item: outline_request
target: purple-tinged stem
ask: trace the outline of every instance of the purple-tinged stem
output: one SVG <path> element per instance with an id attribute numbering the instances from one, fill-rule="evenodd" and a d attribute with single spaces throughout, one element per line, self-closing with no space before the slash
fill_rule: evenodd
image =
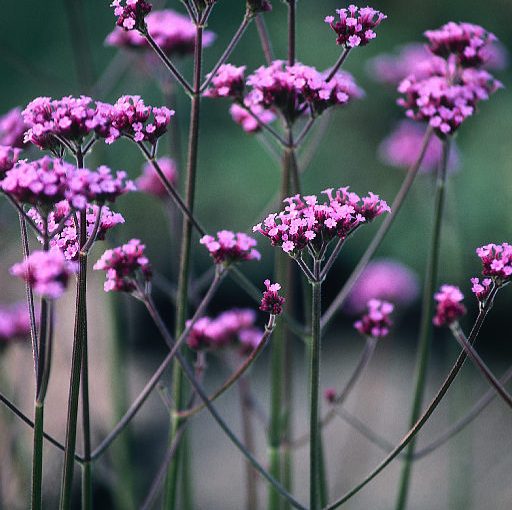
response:
<path id="1" fill-rule="evenodd" d="M 273 49 L 264 17 L 263 13 L 259 13 L 256 17 L 255 22 L 266 63 L 270 65 L 274 59 Z"/>
<path id="2" fill-rule="evenodd" d="M 326 82 L 328 83 L 336 74 L 342 66 L 347 58 L 350 51 L 350 48 L 345 48 L 338 59 L 326 78 Z"/>

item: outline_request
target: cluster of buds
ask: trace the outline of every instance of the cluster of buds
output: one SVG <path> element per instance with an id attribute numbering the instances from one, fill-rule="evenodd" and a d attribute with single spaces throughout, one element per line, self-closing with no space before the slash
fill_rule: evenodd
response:
<path id="1" fill-rule="evenodd" d="M 280 315 L 282 313 L 284 302 L 285 304 L 285 298 L 279 295 L 278 293 L 282 286 L 278 283 L 271 283 L 269 279 L 266 279 L 264 282 L 266 289 L 263 293 L 262 300 L 259 309 L 270 314 L 274 316 Z"/>
<path id="2" fill-rule="evenodd" d="M 152 8 L 151 4 L 144 0 L 113 0 L 110 7 L 114 7 L 114 13 L 117 18 L 116 25 L 125 30 L 143 30 L 145 27 L 145 18 L 150 12 Z"/>
<path id="3" fill-rule="evenodd" d="M 256 313 L 250 309 L 233 309 L 222 313 L 215 318 L 203 317 L 197 320 L 192 327 L 187 342 L 188 346 L 192 349 L 197 350 L 202 349 L 215 350 L 227 347 L 236 346 L 240 347 L 244 353 L 257 347 L 263 336 L 263 332 L 255 327 Z"/>
<path id="4" fill-rule="evenodd" d="M 374 30 L 387 16 L 380 12 L 370 7 L 359 8 L 355 5 L 351 5 L 347 8 L 337 9 L 336 12 L 339 16 L 339 20 L 332 16 L 327 16 L 324 21 L 330 25 L 337 36 L 336 41 L 338 45 L 342 45 L 348 48 L 367 45 L 370 41 L 376 38 L 376 34 Z"/>
<path id="5" fill-rule="evenodd" d="M 362 198 L 345 188 L 340 188 L 334 193 L 332 188 L 324 191 L 328 199 L 325 203 L 320 204 L 316 195 L 302 197 L 298 195 L 284 200 L 287 204 L 284 210 L 279 213 L 270 214 L 263 222 L 254 226 L 253 231 L 259 232 L 270 239 L 273 246 L 280 246 L 284 251 L 292 256 L 297 256 L 303 249 L 308 248 L 315 253 L 322 252 L 327 243 L 336 237 L 344 240 L 349 235 L 361 224 L 372 220 L 378 216 L 390 210 L 386 202 L 380 199 L 378 195 L 371 193 L 367 196 Z"/>
<path id="6" fill-rule="evenodd" d="M 362 316 L 361 319 L 354 323 L 354 328 L 363 335 L 375 338 L 382 338 L 388 335 L 392 323 L 390 319 L 390 315 L 394 309 L 394 305 L 386 301 L 375 299 L 371 299 L 367 304 L 367 313 Z"/>
<path id="7" fill-rule="evenodd" d="M 217 233 L 217 237 L 206 235 L 201 238 L 200 243 L 205 245 L 216 264 L 228 264 L 242 261 L 259 260 L 261 257 L 260 253 L 254 249 L 257 243 L 255 239 L 241 232 L 235 234 L 233 231 L 223 230 Z"/>
<path id="8" fill-rule="evenodd" d="M 211 79 L 211 85 L 206 91 L 204 95 L 211 98 L 224 97 L 230 97 L 236 99 L 242 98 L 245 86 L 245 80 L 244 75 L 246 66 L 240 66 L 238 67 L 231 64 L 222 64 Z M 210 77 L 211 73 L 207 76 Z"/>
<path id="9" fill-rule="evenodd" d="M 442 285 L 439 291 L 434 295 L 434 299 L 437 301 L 436 312 L 433 320 L 433 324 L 438 327 L 445 326 L 449 326 L 455 322 L 466 313 L 466 308 L 462 303 L 464 296 L 458 287 L 450 285 Z"/>
<path id="10" fill-rule="evenodd" d="M 137 239 L 131 239 L 129 242 L 121 246 L 106 251 L 93 267 L 96 270 L 102 270 L 106 272 L 106 281 L 104 285 L 105 292 L 115 291 L 133 293 L 138 297 L 142 297 L 146 294 L 148 286 L 152 276 L 151 266 L 148 259 L 144 254 L 145 246 Z"/>

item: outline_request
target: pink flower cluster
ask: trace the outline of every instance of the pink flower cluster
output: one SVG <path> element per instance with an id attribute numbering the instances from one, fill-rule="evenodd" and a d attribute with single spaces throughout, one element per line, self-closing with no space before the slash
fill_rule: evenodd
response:
<path id="1" fill-rule="evenodd" d="M 486 300 L 492 289 L 492 278 L 483 278 L 481 282 L 479 278 L 474 277 L 470 279 L 472 286 L 472 291 L 475 295 L 478 301 L 482 302 Z"/>
<path id="2" fill-rule="evenodd" d="M 347 8 L 337 9 L 336 12 L 339 16 L 339 20 L 336 20 L 334 16 L 329 16 L 325 17 L 325 22 L 329 24 L 333 30 L 337 35 L 337 44 L 350 48 L 367 45 L 372 39 L 376 38 L 376 34 L 374 30 L 387 16 L 376 10 L 370 7 L 359 8 L 353 4 Z"/>
<path id="3" fill-rule="evenodd" d="M 244 76 L 246 66 L 242 66 L 238 67 L 231 64 L 222 64 L 219 68 L 211 80 L 211 84 L 204 94 L 207 97 L 213 98 L 224 97 L 241 98 L 245 87 Z M 211 73 L 207 76 L 210 77 Z"/>
<path id="4" fill-rule="evenodd" d="M 50 247 L 60 249 L 67 260 L 77 261 L 80 246 L 78 230 L 74 220 L 70 215 L 71 209 L 69 202 L 64 200 L 56 204 L 52 211 L 48 214 L 48 231 L 51 236 L 58 229 L 59 223 L 67 217 L 64 223 L 64 227 L 61 232 L 54 234 L 50 241 Z M 106 206 L 102 206 L 101 215 L 96 240 L 104 240 L 107 232 L 119 224 L 126 222 L 121 214 L 112 211 Z M 96 222 L 99 209 L 97 205 L 88 204 L 86 210 L 87 232 L 89 238 L 93 233 Z M 34 220 L 38 227 L 42 230 L 43 224 L 40 214 L 35 208 L 28 211 L 28 215 Z M 38 239 L 42 242 L 42 238 Z"/>
<path id="5" fill-rule="evenodd" d="M 367 304 L 367 313 L 362 316 L 361 319 L 354 323 L 354 328 L 363 335 L 370 336 L 376 338 L 382 338 L 388 335 L 392 322 L 390 319 L 390 315 L 394 309 L 394 305 L 386 301 L 375 299 L 371 299 Z"/>
<path id="6" fill-rule="evenodd" d="M 4 342 L 26 338 L 30 333 L 30 319 L 26 303 L 21 302 L 14 305 L 6 306 L 0 306 L 0 348 L 3 341 Z"/>
<path id="7" fill-rule="evenodd" d="M 330 241 L 337 236 L 343 240 L 362 223 L 369 221 L 390 210 L 386 202 L 380 199 L 378 195 L 371 193 L 367 196 L 362 198 L 358 195 L 349 191 L 349 187 L 340 188 L 334 193 L 332 188 L 322 191 L 329 199 L 324 203 L 318 203 L 318 197 L 314 195 L 302 197 L 298 195 L 286 199 L 287 207 L 279 213 L 270 214 L 263 222 L 254 226 L 253 231 L 259 232 L 270 239 L 273 246 L 280 246 L 285 252 L 294 256 L 306 247 L 312 248 L 314 252 L 318 252 Z"/>
<path id="8" fill-rule="evenodd" d="M 130 137 L 136 142 L 141 142 L 146 141 L 152 144 L 156 143 L 157 139 L 166 132 L 171 119 L 175 112 L 164 106 L 158 107 L 146 106 L 140 96 L 124 95 L 118 99 L 113 106 L 104 104 L 102 106 L 102 114 L 107 120 L 108 125 L 106 141 L 107 145 L 112 143 L 123 135 Z"/>
<path id="9" fill-rule="evenodd" d="M 2 116 L 0 116 L 0 145 L 11 146 L 11 147 L 22 148 L 24 147 L 24 134 L 27 129 L 22 116 L 21 109 L 17 107 L 15 107 Z"/>
<path id="10" fill-rule="evenodd" d="M 169 196 L 158 175 L 150 163 L 146 163 L 143 167 L 142 174 L 135 182 L 136 186 L 138 190 L 160 198 L 163 198 Z M 174 160 L 165 156 L 158 159 L 157 162 L 162 172 L 167 179 L 173 186 L 177 184 L 178 174 Z"/>
<path id="11" fill-rule="evenodd" d="M 382 259 L 370 262 L 354 285 L 347 299 L 345 306 L 345 310 L 350 313 L 355 314 L 361 313 L 366 307 L 368 302 L 372 299 L 385 300 L 393 303 L 397 305 L 406 306 L 412 304 L 416 299 L 419 293 L 419 283 L 417 274 L 408 267 L 397 261 L 389 259 Z"/>
<path id="12" fill-rule="evenodd" d="M 21 149 L 8 146 L 0 145 L 0 180 L 3 178 L 5 173 L 11 169 L 18 160 Z"/>
<path id="13" fill-rule="evenodd" d="M 270 124 L 276 119 L 276 115 L 270 110 L 265 109 L 259 104 L 251 105 L 247 98 L 244 99 L 245 108 L 236 103 L 232 104 L 229 111 L 234 122 L 240 125 L 245 132 L 250 133 L 256 133 L 262 130 L 261 123 Z M 251 115 L 248 110 L 253 113 Z"/>
<path id="14" fill-rule="evenodd" d="M 403 120 L 392 133 L 381 142 L 378 153 L 381 160 L 388 165 L 400 168 L 409 168 L 417 161 L 426 130 L 424 126 L 408 120 Z M 420 173 L 426 173 L 435 172 L 439 165 L 442 159 L 442 143 L 438 137 L 432 137 L 430 141 L 420 167 Z M 459 165 L 459 153 L 455 143 L 451 143 L 450 152 L 448 163 L 448 171 L 453 171 L 457 169 Z"/>
<path id="15" fill-rule="evenodd" d="M 194 52 L 196 31 L 194 25 L 188 17 L 170 9 L 165 9 L 151 12 L 145 19 L 148 31 L 151 36 L 164 52 L 169 55 L 176 55 L 180 56 L 189 54 Z M 106 38 L 106 44 L 117 47 L 142 48 L 148 48 L 149 46 L 146 39 L 136 31 L 130 30 L 126 30 L 120 27 L 116 27 Z M 203 33 L 202 43 L 203 47 L 211 46 L 215 39 L 215 35 L 212 31 L 205 30 Z"/>
<path id="16" fill-rule="evenodd" d="M 455 55 L 458 64 L 465 67 L 479 67 L 485 64 L 489 59 L 491 55 L 489 49 L 493 43 L 497 40 L 495 36 L 480 26 L 474 24 L 461 22 L 461 23 L 450 22 L 435 30 L 429 30 L 424 33 L 429 41 L 429 48 L 432 53 L 448 60 L 451 55 Z"/>
<path id="17" fill-rule="evenodd" d="M 106 251 L 93 267 L 96 270 L 102 270 L 106 272 L 106 281 L 104 285 L 105 292 L 113 291 L 124 292 L 134 292 L 143 291 L 151 279 L 152 275 L 151 265 L 144 253 L 145 247 L 138 239 L 131 239 L 129 242 L 121 246 Z"/>
<path id="18" fill-rule="evenodd" d="M 353 99 L 357 99 L 363 97 L 363 91 L 358 86 L 350 73 L 339 71 L 330 81 L 326 81 L 328 72 L 319 72 L 313 67 L 298 63 L 292 66 L 287 65 L 284 61 L 276 60 L 269 66 L 262 66 L 247 78 L 247 84 L 253 89 L 246 95 L 250 105 L 260 105 L 265 108 L 280 110 L 287 119 L 292 120 L 296 118 L 306 111 L 310 111 L 315 114 L 319 114 L 329 107 L 337 105 L 345 105 Z"/>
<path id="19" fill-rule="evenodd" d="M 505 283 L 512 280 L 512 245 L 505 243 L 498 245 L 492 243 L 487 245 L 477 248 L 476 252 L 481 261 L 483 266 L 482 273 L 483 275 L 494 279 L 501 283 Z"/>
<path id="20" fill-rule="evenodd" d="M 66 289 L 69 278 L 76 270 L 76 265 L 66 259 L 61 251 L 57 249 L 53 249 L 48 251 L 35 251 L 26 259 L 22 262 L 15 264 L 11 269 L 11 274 L 20 278 L 28 282 L 36 294 L 49 299 L 55 299 L 61 296 Z"/>
<path id="21" fill-rule="evenodd" d="M 433 321 L 433 325 L 440 327 L 446 325 L 450 325 L 461 317 L 466 314 L 466 309 L 462 303 L 464 296 L 458 287 L 450 285 L 442 285 L 440 291 L 435 294 L 434 298 L 437 302 L 436 312 Z"/>
<path id="22" fill-rule="evenodd" d="M 266 279 L 264 282 L 266 289 L 263 293 L 262 301 L 259 308 L 260 310 L 276 316 L 281 314 L 283 306 L 285 302 L 285 298 L 279 295 L 278 293 L 282 286 L 278 283 L 271 283 L 269 279 Z"/>
<path id="23" fill-rule="evenodd" d="M 200 243 L 205 245 L 216 264 L 228 264 L 242 261 L 259 260 L 261 257 L 260 253 L 254 249 L 257 243 L 255 239 L 241 232 L 237 233 L 227 230 L 217 231 L 217 238 L 209 235 L 206 235 L 201 238 Z"/>
<path id="24" fill-rule="evenodd" d="M 254 311 L 250 309 L 232 309 L 222 313 L 215 318 L 211 318 L 206 316 L 201 318 L 196 321 L 192 328 L 187 341 L 188 346 L 193 350 L 206 349 L 213 350 L 228 347 L 235 345 L 241 347 L 244 352 L 249 351 L 257 347 L 264 333 L 254 326 L 256 315 Z"/>
<path id="25" fill-rule="evenodd" d="M 126 30 L 139 30 L 143 28 L 145 24 L 144 18 L 149 14 L 153 6 L 145 0 L 113 0 L 110 7 L 114 7 L 114 13 L 118 18 L 116 24 Z"/>

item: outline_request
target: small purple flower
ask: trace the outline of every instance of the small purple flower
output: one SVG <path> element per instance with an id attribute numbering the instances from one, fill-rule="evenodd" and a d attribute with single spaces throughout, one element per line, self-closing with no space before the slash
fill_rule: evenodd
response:
<path id="1" fill-rule="evenodd" d="M 447 325 L 448 326 L 457 321 L 461 317 L 466 314 L 466 309 L 462 303 L 464 296 L 458 287 L 450 285 L 442 285 L 440 291 L 435 294 L 434 298 L 437 302 L 436 312 L 433 320 L 433 324 L 439 327 Z"/>
<path id="2" fill-rule="evenodd" d="M 243 101 L 254 115 L 252 115 L 243 107 L 236 103 L 232 104 L 229 111 L 234 122 L 240 125 L 245 132 L 250 133 L 255 133 L 260 132 L 262 128 L 260 123 L 266 124 L 270 124 L 276 119 L 276 115 L 271 111 L 264 108 L 259 104 L 252 105 L 247 101 Z M 260 122 L 254 117 L 256 115 Z"/>
<path id="3" fill-rule="evenodd" d="M 14 164 L 18 161 L 19 156 L 21 152 L 21 149 L 8 146 L 0 145 L 0 180 L 4 178 L 5 173 L 13 168 Z"/>
<path id="4" fill-rule="evenodd" d="M 408 267 L 397 261 L 389 259 L 383 259 L 370 262 L 354 285 L 346 301 L 345 310 L 352 314 L 357 314 L 362 312 L 366 307 L 369 300 L 374 299 L 389 301 L 393 303 L 404 307 L 413 303 L 416 299 L 419 293 L 419 283 L 417 274 Z"/>
<path id="5" fill-rule="evenodd" d="M 426 131 L 425 127 L 409 120 L 402 120 L 392 133 L 381 142 L 378 152 L 380 158 L 385 164 L 399 168 L 409 168 L 416 162 L 420 154 L 421 147 Z M 420 168 L 420 173 L 428 173 L 435 172 L 439 165 L 442 159 L 442 141 L 437 137 L 431 137 L 430 141 L 428 146 Z M 451 143 L 448 165 L 448 171 L 455 171 L 459 165 L 459 152 L 455 143 Z"/>
<path id="6" fill-rule="evenodd" d="M 370 7 L 359 8 L 351 4 L 348 8 L 337 9 L 336 12 L 339 16 L 339 20 L 336 20 L 334 16 L 327 16 L 324 21 L 330 25 L 333 30 L 337 35 L 336 44 L 351 48 L 367 45 L 372 39 L 376 38 L 376 34 L 374 30 L 387 16 L 376 10 Z"/>
<path id="7" fill-rule="evenodd" d="M 332 387 L 331 387 L 324 389 L 324 397 L 326 401 L 330 404 L 331 404 L 335 403 L 337 395 L 336 389 Z"/>
<path id="8" fill-rule="evenodd" d="M 0 145 L 10 146 L 17 148 L 22 148 L 25 146 L 24 139 L 24 133 L 28 128 L 25 124 L 20 108 L 15 107 L 0 117 Z"/>
<path id="9" fill-rule="evenodd" d="M 493 243 L 477 248 L 476 252 L 483 265 L 482 274 L 495 280 L 501 285 L 510 282 L 512 279 L 512 247 L 509 243 L 495 244 Z"/>
<path id="10" fill-rule="evenodd" d="M 151 12 L 145 19 L 148 31 L 151 36 L 164 52 L 170 56 L 182 56 L 194 53 L 196 29 L 190 18 L 170 9 L 165 9 Z M 149 48 L 146 38 L 141 35 L 135 30 L 126 30 L 121 27 L 117 26 L 106 38 L 106 44 L 110 46 L 133 48 Z M 213 32 L 206 30 L 203 33 L 202 44 L 203 48 L 208 47 L 212 45 L 216 37 Z"/>
<path id="11" fill-rule="evenodd" d="M 368 311 L 359 320 L 354 323 L 354 328 L 363 335 L 375 338 L 382 338 L 388 335 L 392 323 L 390 319 L 390 315 L 394 309 L 394 305 L 386 301 L 375 299 L 371 299 L 367 304 Z"/>
<path id="12" fill-rule="evenodd" d="M 76 270 L 76 265 L 66 259 L 61 251 L 57 249 L 53 249 L 48 251 L 34 251 L 25 261 L 15 264 L 11 269 L 11 274 L 25 280 L 32 288 L 36 294 L 48 299 L 55 299 L 61 296 L 66 289 L 69 278 Z"/>
<path id="13" fill-rule="evenodd" d="M 136 186 L 138 190 L 160 198 L 164 198 L 168 196 L 167 192 L 158 175 L 154 169 L 152 163 L 147 163 L 143 166 L 142 174 L 135 182 Z M 178 176 L 176 164 L 172 158 L 164 156 L 158 159 L 157 162 L 160 168 L 167 179 L 173 186 L 177 184 Z"/>
<path id="14" fill-rule="evenodd" d="M 122 292 L 135 293 L 144 292 L 151 279 L 152 275 L 151 265 L 144 253 L 145 247 L 138 239 L 131 239 L 129 242 L 121 246 L 106 251 L 93 267 L 96 270 L 102 270 L 106 272 L 106 281 L 104 285 L 105 292 L 115 291 Z"/>
<path id="15" fill-rule="evenodd" d="M 492 278 L 485 278 L 480 282 L 480 278 L 471 278 L 472 290 L 479 302 L 484 302 L 490 293 L 492 289 Z"/>
<path id="16" fill-rule="evenodd" d="M 255 239 L 241 232 L 235 234 L 233 231 L 223 230 L 217 233 L 217 237 L 206 235 L 201 238 L 200 243 L 205 245 L 216 264 L 228 264 L 242 261 L 259 260 L 261 257 L 259 252 L 253 248 L 258 244 Z"/>
<path id="17" fill-rule="evenodd" d="M 142 30 L 145 25 L 145 17 L 150 13 L 152 6 L 150 3 L 144 0 L 114 0 L 109 6 L 114 7 L 114 13 L 117 18 L 117 26 L 121 27 L 125 30 Z"/>
<path id="18" fill-rule="evenodd" d="M 30 319 L 26 303 L 20 302 L 10 306 L 0 305 L 0 349 L 3 343 L 26 338 L 30 335 Z"/>
<path id="19" fill-rule="evenodd" d="M 278 283 L 271 283 L 269 279 L 266 279 L 264 282 L 266 289 L 263 293 L 261 304 L 259 308 L 262 311 L 270 313 L 272 315 L 276 316 L 281 314 L 283 306 L 285 302 L 285 298 L 279 295 L 278 293 L 282 286 Z"/>
<path id="20" fill-rule="evenodd" d="M 222 97 L 241 98 L 245 87 L 244 78 L 244 74 L 246 66 L 237 67 L 231 64 L 222 64 L 219 68 L 211 81 L 211 84 L 204 94 L 206 97 L 215 98 Z"/>

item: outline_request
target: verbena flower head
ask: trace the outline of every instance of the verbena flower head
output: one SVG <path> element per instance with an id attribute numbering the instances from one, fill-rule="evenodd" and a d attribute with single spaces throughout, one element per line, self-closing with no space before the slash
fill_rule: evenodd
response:
<path id="1" fill-rule="evenodd" d="M 250 133 L 256 133 L 262 130 L 260 123 L 266 124 L 270 124 L 276 119 L 276 115 L 270 110 L 265 109 L 259 104 L 251 105 L 247 98 L 244 102 L 246 106 L 245 108 L 236 103 L 232 104 L 229 111 L 234 122 L 240 125 L 245 132 Z M 246 108 L 251 109 L 249 110 L 255 115 L 251 115 Z M 258 121 L 254 116 L 255 116 L 260 120 Z"/>
<path id="2" fill-rule="evenodd" d="M 297 63 L 291 67 L 282 60 L 277 60 L 268 66 L 262 66 L 254 71 L 247 79 L 247 83 L 252 89 L 247 96 L 250 104 L 254 105 L 258 104 L 265 108 L 279 110 L 290 122 L 306 112 L 319 114 L 331 106 L 348 104 L 351 100 L 361 98 L 363 93 L 350 73 L 339 71 L 330 81 L 326 81 L 328 71 L 321 73 L 313 67 Z"/>
<path id="3" fill-rule="evenodd" d="M 152 164 L 146 163 L 143 167 L 141 176 L 136 179 L 135 183 L 138 190 L 160 198 L 164 198 L 168 196 L 168 194 L 158 175 L 154 169 Z M 177 184 L 178 174 L 175 161 L 171 158 L 165 156 L 158 159 L 157 162 L 162 172 L 167 179 L 173 186 Z"/>
<path id="4" fill-rule="evenodd" d="M 79 143 L 86 136 L 95 130 L 95 108 L 90 97 L 84 95 L 77 97 L 67 96 L 55 101 L 48 97 L 39 97 L 30 102 L 22 113 L 25 122 L 29 127 L 25 135 L 25 142 L 30 142 L 42 149 L 53 149 L 61 144 L 55 137 L 60 137 L 71 142 Z"/>
<path id="5" fill-rule="evenodd" d="M 328 23 L 337 35 L 336 44 L 351 48 L 367 45 L 370 41 L 376 38 L 376 34 L 374 30 L 387 16 L 377 10 L 370 7 L 359 8 L 354 5 L 350 5 L 347 9 L 344 8 L 335 10 L 340 19 L 336 19 L 333 15 L 325 17 L 325 22 Z"/>
<path id="6" fill-rule="evenodd" d="M 493 282 L 491 278 L 483 278 L 480 283 L 480 279 L 475 277 L 470 279 L 472 286 L 471 290 L 475 295 L 479 302 L 484 302 L 490 293 L 493 286 Z"/>
<path id="7" fill-rule="evenodd" d="M 372 299 L 385 300 L 404 307 L 410 305 L 417 299 L 419 292 L 419 280 L 417 274 L 411 269 L 405 265 L 397 261 L 390 259 L 383 259 L 370 262 L 354 285 L 347 299 L 345 306 L 345 310 L 350 313 L 357 314 L 362 312 L 366 308 L 368 301 Z"/>
<path id="8" fill-rule="evenodd" d="M 210 87 L 206 91 L 204 95 L 211 98 L 224 97 L 240 98 L 242 95 L 245 87 L 244 76 L 246 66 L 242 66 L 238 67 L 231 64 L 222 64 L 219 68 L 212 79 Z"/>
<path id="9" fill-rule="evenodd" d="M 390 210 L 386 202 L 380 199 L 378 195 L 371 193 L 367 196 L 362 198 L 345 188 L 339 188 L 336 192 L 331 188 L 322 192 L 328 197 L 324 203 L 319 203 L 317 195 L 303 196 L 298 195 L 285 199 L 287 205 L 283 211 L 269 215 L 263 222 L 254 226 L 253 231 L 259 232 L 270 239 L 273 246 L 279 246 L 287 253 L 294 256 L 307 247 L 312 248 L 314 252 L 320 252 L 325 243 L 329 242 L 336 237 L 344 239 L 362 223 L 369 221 Z"/>
<path id="10" fill-rule="evenodd" d="M 114 13 L 117 18 L 117 26 L 121 27 L 125 30 L 140 30 L 144 28 L 145 24 L 144 18 L 150 13 L 152 6 L 150 3 L 144 0 L 115 0 L 110 4 L 114 9 Z"/>
<path id="11" fill-rule="evenodd" d="M 15 264 L 11 269 L 11 274 L 24 280 L 31 286 L 34 292 L 42 297 L 50 299 L 55 299 L 61 296 L 65 290 L 70 276 L 76 269 L 76 265 L 66 259 L 61 251 L 57 249 L 52 249 L 48 251 L 34 251 L 25 261 Z"/>
<path id="12" fill-rule="evenodd" d="M 464 67 L 480 67 L 486 63 L 490 58 L 491 53 L 489 48 L 496 40 L 495 36 L 480 26 L 474 24 L 461 22 L 461 23 L 450 22 L 435 30 L 429 30 L 424 33 L 429 41 L 429 48 L 432 53 L 447 59 L 452 55 L 456 57 L 457 63 Z"/>
<path id="13" fill-rule="evenodd" d="M 222 230 L 217 233 L 217 237 L 206 235 L 201 238 L 200 243 L 205 245 L 216 264 L 228 264 L 242 261 L 257 260 L 261 258 L 260 253 L 254 249 L 257 243 L 255 239 L 241 232 L 237 233 L 227 230 Z"/>
<path id="14" fill-rule="evenodd" d="M 102 115 L 106 120 L 108 127 L 104 130 L 108 132 L 105 143 L 110 144 L 119 138 L 124 135 L 134 139 L 135 142 L 148 142 L 152 144 L 156 143 L 157 139 L 165 133 L 172 117 L 175 112 L 164 106 L 158 107 L 146 106 L 140 96 L 136 96 L 125 95 L 118 99 L 114 106 L 102 105 L 103 110 Z"/>
<path id="15" fill-rule="evenodd" d="M 278 283 L 271 283 L 269 279 L 266 279 L 264 282 L 266 289 L 263 293 L 262 300 L 259 309 L 262 311 L 267 312 L 275 316 L 280 315 L 282 312 L 283 306 L 285 302 L 285 298 L 279 295 L 278 293 L 282 286 Z"/>
<path id="16" fill-rule="evenodd" d="M 0 305 L 0 348 L 3 343 L 19 339 L 24 339 L 30 335 L 30 319 L 26 303 L 22 302 L 12 305 Z"/>
<path id="17" fill-rule="evenodd" d="M 420 154 L 421 147 L 425 136 L 426 127 L 409 120 L 402 120 L 392 133 L 381 142 L 378 150 L 378 154 L 380 158 L 385 164 L 399 168 L 409 168 L 416 162 Z M 431 137 L 419 170 L 420 173 L 428 173 L 435 172 L 442 160 L 442 141 L 437 137 Z M 459 166 L 459 152 L 455 143 L 451 143 L 448 163 L 448 171 L 455 171 Z"/>
<path id="18" fill-rule="evenodd" d="M 50 235 L 53 235 L 50 241 L 50 247 L 60 249 L 67 260 L 77 261 L 80 248 L 79 233 L 73 217 L 70 216 L 72 209 L 68 201 L 63 201 L 56 204 L 52 211 L 48 214 L 48 231 Z M 123 224 L 125 221 L 122 215 L 110 210 L 107 206 L 103 206 L 99 225 L 96 240 L 104 240 L 108 231 L 119 224 Z M 92 204 L 88 204 L 86 208 L 87 234 L 89 238 L 93 233 L 99 209 L 99 206 Z M 36 209 L 29 209 L 28 214 L 35 222 L 38 227 L 43 230 L 43 223 L 40 214 Z M 64 227 L 60 233 L 53 234 L 58 228 L 61 221 L 67 217 Z M 43 238 L 39 238 L 41 243 Z"/>
<path id="19" fill-rule="evenodd" d="M 492 243 L 487 245 L 477 248 L 476 252 L 481 261 L 483 266 L 482 271 L 483 275 L 492 279 L 499 285 L 502 285 L 508 283 L 512 280 L 512 247 L 509 243 L 495 244 Z"/>
<path id="20" fill-rule="evenodd" d="M 0 145 L 0 180 L 3 178 L 6 172 L 13 168 L 14 165 L 18 160 L 21 149 L 8 146 Z"/>
<path id="21" fill-rule="evenodd" d="M 15 107 L 0 117 L 0 145 L 10 146 L 17 148 L 23 148 L 25 144 L 24 141 L 24 134 L 27 129 L 20 108 Z"/>
<path id="22" fill-rule="evenodd" d="M 165 53 L 170 56 L 182 56 L 194 53 L 196 29 L 194 25 L 188 16 L 183 15 L 171 9 L 160 10 L 152 11 L 145 19 L 148 31 L 151 36 Z M 120 27 L 116 27 L 106 38 L 106 44 L 112 46 L 118 47 L 139 48 L 149 48 L 146 38 L 141 35 L 136 31 L 132 30 L 126 30 Z M 216 37 L 212 31 L 204 30 L 202 40 L 202 45 L 204 48 L 212 45 Z"/>
<path id="23" fill-rule="evenodd" d="M 375 299 L 371 299 L 367 304 L 367 313 L 362 316 L 361 319 L 354 323 L 354 328 L 363 335 L 375 338 L 382 338 L 388 335 L 392 322 L 390 319 L 390 315 L 394 309 L 394 305 L 386 301 Z"/>
<path id="24" fill-rule="evenodd" d="M 106 281 L 104 285 L 105 292 L 115 291 L 122 292 L 134 293 L 135 295 L 144 294 L 152 276 L 151 266 L 147 258 L 144 253 L 145 247 L 138 239 L 131 239 L 129 242 L 121 246 L 106 251 L 93 267 L 96 270 L 102 270 L 106 272 Z"/>
<path id="25" fill-rule="evenodd" d="M 434 295 L 434 299 L 437 301 L 436 312 L 433 320 L 433 324 L 439 327 L 447 325 L 448 326 L 457 321 L 461 317 L 466 314 L 466 309 L 462 303 L 464 296 L 458 287 L 450 285 L 442 285 L 439 291 Z"/>

